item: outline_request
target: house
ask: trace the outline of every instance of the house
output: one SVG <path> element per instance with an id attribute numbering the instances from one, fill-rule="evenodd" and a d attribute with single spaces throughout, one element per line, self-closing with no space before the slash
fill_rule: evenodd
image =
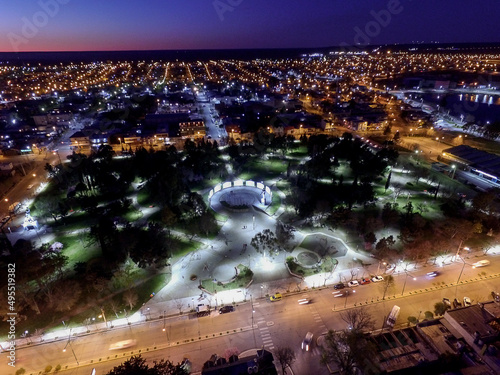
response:
<path id="1" fill-rule="evenodd" d="M 82 132 L 81 131 L 77 131 L 71 136 L 70 137 L 71 145 L 71 149 L 72 149 L 76 151 L 89 151 L 91 147 L 90 137 L 86 135 Z"/>
<path id="2" fill-rule="evenodd" d="M 179 128 L 180 134 L 182 138 L 203 138 L 206 134 L 206 128 L 203 120 L 194 120 L 190 121 L 179 122 Z"/>
<path id="3" fill-rule="evenodd" d="M 0 163 L 0 176 L 14 176 L 15 174 L 15 170 L 13 166 L 12 162 L 4 162 Z"/>

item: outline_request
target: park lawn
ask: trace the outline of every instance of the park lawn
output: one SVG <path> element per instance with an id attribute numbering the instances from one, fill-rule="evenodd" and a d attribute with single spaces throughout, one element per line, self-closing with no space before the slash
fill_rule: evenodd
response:
<path id="1" fill-rule="evenodd" d="M 485 233 L 475 233 L 471 238 L 467 239 L 464 243 L 464 247 L 468 247 L 469 248 L 473 251 L 485 250 L 489 249 L 492 245 L 496 244 L 496 241 Z"/>
<path id="2" fill-rule="evenodd" d="M 239 178 L 244 179 L 253 179 L 257 181 L 271 179 L 276 177 L 287 170 L 288 164 L 287 160 L 276 159 L 262 160 L 257 158 L 253 158 L 247 162 L 244 168 L 244 172 L 240 174 Z"/>
<path id="3" fill-rule="evenodd" d="M 297 263 L 293 261 L 288 263 L 291 272 L 292 272 L 297 275 L 304 276 L 304 277 L 311 276 L 317 274 L 321 271 L 322 271 L 323 265 L 320 267 L 312 267 L 308 268 L 304 267 Z M 331 268 L 331 264 L 330 267 L 328 268 Z"/>
<path id="4" fill-rule="evenodd" d="M 135 209 L 135 207 L 131 206 L 125 213 L 121 215 L 126 221 L 131 222 L 137 221 L 143 217 L 143 213 Z"/>
<path id="5" fill-rule="evenodd" d="M 175 249 L 172 253 L 172 259 L 176 258 L 176 260 L 188 254 L 197 250 L 201 247 L 202 243 L 192 240 L 188 240 L 185 238 L 179 239 L 179 238 L 175 241 L 177 241 L 179 246 L 175 247 Z"/>
<path id="6" fill-rule="evenodd" d="M 235 280 L 229 283 L 220 285 L 211 279 L 206 279 L 201 281 L 201 284 L 204 289 L 211 293 L 235 289 L 241 288 L 245 288 L 249 284 L 253 277 L 253 273 L 246 273 L 245 270 L 249 268 L 241 264 L 240 263 L 237 267 L 239 271 L 239 274 Z"/>
<path id="7" fill-rule="evenodd" d="M 126 318 L 126 309 L 129 317 L 142 307 L 143 304 L 151 299 L 151 293 L 157 293 L 171 281 L 171 274 L 167 273 L 159 273 L 149 277 L 145 270 L 137 276 L 135 282 L 137 285 L 129 289 L 135 291 L 138 297 L 135 305 L 130 311 L 128 306 L 124 301 L 123 295 L 126 291 L 126 289 L 112 296 L 99 298 L 99 302 L 104 308 L 108 322 L 112 322 L 118 314 L 118 318 Z M 87 318 L 96 317 L 101 313 L 99 308 L 95 306 L 89 306 L 88 308 L 72 316 L 65 324 L 73 326 L 84 326 Z M 37 315 L 37 321 L 33 326 L 41 327 L 45 327 L 56 321 L 60 321 L 67 313 L 54 312 L 53 314 L 41 314 L 50 316 L 50 319 L 45 319 Z M 112 299 L 116 302 L 119 308 L 116 314 L 109 306 Z M 59 330 L 65 328 L 62 323 L 49 328 L 47 332 Z M 93 322 L 89 324 L 90 331 L 94 329 Z"/>
<path id="8" fill-rule="evenodd" d="M 74 212 L 64 218 L 59 218 L 57 222 L 55 222 L 52 220 L 50 221 L 50 225 L 56 233 L 59 231 L 68 232 L 72 232 L 80 230 L 84 230 L 88 229 L 93 225 L 97 224 L 98 217 L 92 216 L 84 211 L 77 211 L 79 212 Z"/>
<path id="9" fill-rule="evenodd" d="M 443 215 L 440 206 L 442 200 L 434 200 L 433 195 L 425 194 L 417 194 L 419 195 L 410 196 L 410 200 L 413 206 L 414 212 L 421 212 L 416 208 L 420 204 L 424 205 L 425 209 L 421 214 L 424 218 L 433 220 L 438 219 L 442 219 Z"/>
<path id="10" fill-rule="evenodd" d="M 306 156 L 307 156 L 307 146 L 303 145 L 301 145 L 293 149 L 288 152 L 288 155 L 295 158 L 302 158 Z"/>
<path id="11" fill-rule="evenodd" d="M 151 196 L 150 195 L 147 191 L 147 190 L 143 188 L 137 192 L 137 203 L 140 205 L 144 206 L 148 206 L 154 203 Z"/>
<path id="12" fill-rule="evenodd" d="M 138 301 L 135 306 L 135 311 L 139 309 L 142 305 L 150 299 L 152 293 L 157 293 L 170 282 L 171 278 L 171 273 L 159 273 L 145 280 L 138 285 L 134 289 L 138 296 Z"/>
<path id="13" fill-rule="evenodd" d="M 217 221 L 225 223 L 228 219 L 228 216 L 224 215 L 221 214 L 215 211 L 213 211 L 215 217 Z"/>
<path id="14" fill-rule="evenodd" d="M 390 188 L 386 190 L 385 187 L 385 182 L 384 185 L 375 185 L 374 188 L 375 196 L 379 198 L 382 197 L 386 197 L 391 195 L 392 194 L 392 190 Z"/>
<path id="15" fill-rule="evenodd" d="M 53 242 L 61 242 L 64 246 L 62 250 L 62 254 L 68 257 L 68 261 L 67 268 L 72 270 L 75 264 L 79 262 L 87 262 L 92 259 L 97 258 L 101 256 L 101 251 L 97 242 L 87 247 L 86 246 L 85 234 L 79 233 L 77 234 L 65 234 L 58 236 L 56 236 L 56 240 Z"/>
<path id="16" fill-rule="evenodd" d="M 210 188 L 212 188 L 218 184 L 224 182 L 223 178 L 218 177 L 210 178 L 206 177 L 199 181 L 190 182 L 190 188 L 192 192 L 198 192 L 205 189 Z"/>
<path id="17" fill-rule="evenodd" d="M 271 205 L 266 209 L 266 211 L 269 215 L 273 215 L 281 206 L 282 203 L 279 195 L 278 192 L 273 192 Z"/>

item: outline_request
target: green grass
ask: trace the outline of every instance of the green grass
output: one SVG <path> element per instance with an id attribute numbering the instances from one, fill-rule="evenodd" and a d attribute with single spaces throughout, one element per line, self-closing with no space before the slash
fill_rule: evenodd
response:
<path id="1" fill-rule="evenodd" d="M 240 273 L 235 280 L 229 283 L 220 285 L 214 283 L 212 279 L 207 279 L 200 281 L 203 288 L 210 292 L 217 292 L 229 290 L 246 287 L 251 280 L 252 280 L 253 274 L 244 272 L 249 268 L 240 264 L 237 267 Z"/>
<path id="2" fill-rule="evenodd" d="M 139 205 L 145 206 L 149 206 L 149 205 L 154 203 L 152 199 L 146 189 L 143 188 L 137 192 L 137 201 Z"/>
<path id="3" fill-rule="evenodd" d="M 269 215 L 273 215 L 281 206 L 281 200 L 279 195 L 278 192 L 273 192 L 271 205 L 270 205 L 266 211 Z"/>
<path id="4" fill-rule="evenodd" d="M 276 158 L 271 158 L 267 160 L 262 160 L 259 158 L 253 158 L 248 160 L 244 167 L 242 172 L 238 176 L 239 179 L 246 180 L 266 180 L 271 179 L 276 177 L 287 170 L 288 164 L 288 160 L 283 160 Z"/>
<path id="5" fill-rule="evenodd" d="M 139 211 L 137 210 L 133 207 L 131 207 L 127 212 L 121 215 L 123 218 L 129 222 L 133 222 L 138 220 L 142 218 L 143 216 L 143 214 Z"/>
<path id="6" fill-rule="evenodd" d="M 215 211 L 214 210 L 214 215 L 217 221 L 222 222 L 226 222 L 228 220 L 228 216 L 224 215 L 221 214 Z"/>
<path id="7" fill-rule="evenodd" d="M 92 259 L 97 258 L 101 256 L 101 251 L 98 245 L 94 244 L 86 247 L 86 240 L 84 237 L 85 235 L 81 233 L 77 234 L 70 234 L 57 236 L 54 242 L 61 242 L 63 246 L 62 254 L 68 257 L 68 261 L 67 268 L 72 269 L 75 264 L 79 262 L 87 262 Z"/>
<path id="8" fill-rule="evenodd" d="M 291 150 L 287 153 L 288 155 L 297 158 L 302 158 L 306 156 L 307 156 L 307 146 L 303 145 L 298 146 L 298 147 Z"/>
<path id="9" fill-rule="evenodd" d="M 183 239 L 178 239 L 177 242 L 178 242 L 178 246 L 172 251 L 172 258 L 179 258 L 184 256 L 190 253 L 195 251 L 200 248 L 202 244 L 199 242 L 192 240 L 187 241 Z"/>

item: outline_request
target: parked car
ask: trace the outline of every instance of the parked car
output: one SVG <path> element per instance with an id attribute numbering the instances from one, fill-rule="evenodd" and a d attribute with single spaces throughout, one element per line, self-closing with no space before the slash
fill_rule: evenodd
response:
<path id="1" fill-rule="evenodd" d="M 228 305 L 227 306 L 223 306 L 223 307 L 219 309 L 219 313 L 222 314 L 232 312 L 235 310 L 234 307 L 235 306 Z"/>
<path id="2" fill-rule="evenodd" d="M 302 298 L 304 299 L 299 299 L 298 302 L 299 306 L 300 305 L 308 304 L 312 302 L 313 301 L 308 298 Z"/>
<path id="3" fill-rule="evenodd" d="M 468 297 L 464 297 L 463 299 L 463 303 L 464 307 L 471 306 L 472 302 L 471 304 L 471 299 Z"/>
<path id="4" fill-rule="evenodd" d="M 473 263 L 473 267 L 475 267 L 475 268 L 488 266 L 490 263 L 490 261 L 488 260 L 480 260 L 480 261 Z"/>
<path id="5" fill-rule="evenodd" d="M 375 276 L 370 280 L 373 282 L 380 282 L 384 280 L 385 279 L 381 276 Z"/>
<path id="6" fill-rule="evenodd" d="M 313 337 L 313 333 L 309 332 L 308 331 L 305 337 L 302 342 L 301 347 L 304 350 L 309 351 L 312 341 Z"/>
<path id="7" fill-rule="evenodd" d="M 462 304 L 455 298 L 453 301 L 453 308 L 455 308 L 455 309 L 462 306 Z"/>
<path id="8" fill-rule="evenodd" d="M 371 280 L 369 279 L 364 278 L 360 280 L 360 284 L 363 285 L 365 285 L 371 283 Z"/>
<path id="9" fill-rule="evenodd" d="M 334 289 L 336 290 L 343 289 L 345 288 L 345 284 L 341 283 L 337 283 L 339 284 L 334 285 Z"/>
<path id="10" fill-rule="evenodd" d="M 359 282 L 356 280 L 351 280 L 353 281 L 349 281 L 348 284 L 349 287 L 355 287 L 359 286 Z"/>
<path id="11" fill-rule="evenodd" d="M 451 308 L 452 305 L 451 304 L 450 300 L 447 298 L 443 298 L 443 300 L 442 300 L 445 305 L 446 306 L 448 307 L 446 308 Z"/>

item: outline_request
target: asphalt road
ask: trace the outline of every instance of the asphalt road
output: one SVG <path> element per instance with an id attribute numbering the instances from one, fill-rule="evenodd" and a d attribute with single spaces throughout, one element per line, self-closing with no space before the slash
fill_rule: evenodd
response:
<path id="1" fill-rule="evenodd" d="M 366 306 L 372 314 L 377 328 L 382 328 L 386 316 L 396 303 L 402 308 L 397 324 L 405 326 L 408 315 L 423 318 L 425 310 L 433 311 L 435 302 L 441 301 L 443 297 L 462 300 L 464 296 L 470 297 L 473 302 L 490 300 L 490 291 L 499 289 L 500 264 L 495 264 L 494 259 L 489 267 L 472 268 L 472 263 L 481 258 L 455 262 L 440 269 L 441 274 L 432 279 L 424 275 L 435 268 L 421 269 L 417 272 L 403 273 L 395 276 L 395 285 L 388 288 L 385 301 L 381 298 L 384 288 L 384 283 L 374 283 L 353 288 L 347 297 L 336 297 L 334 288 L 317 289 L 289 296 L 278 302 L 271 302 L 264 298 L 237 305 L 235 312 L 221 315 L 214 311 L 210 316 L 198 318 L 193 314 L 156 320 L 123 328 L 114 328 L 107 331 L 71 338 L 71 345 L 66 337 L 49 343 L 17 349 L 18 366 L 26 369 L 27 373 L 42 370 L 48 365 L 68 367 L 67 374 L 89 374 L 93 367 L 99 370 L 98 374 L 104 373 L 132 354 L 140 353 L 149 360 L 168 359 L 176 363 L 187 357 L 193 362 L 193 373 L 201 371 L 202 364 L 213 354 L 224 355 L 227 349 L 234 348 L 241 352 L 263 347 L 273 351 L 280 346 L 290 346 L 298 357 L 292 368 L 296 374 L 312 373 L 327 374 L 326 369 L 319 365 L 320 351 L 314 344 L 318 336 L 330 329 L 336 330 L 346 328 L 346 324 L 340 316 L 345 307 Z M 107 350 L 113 342 L 135 338 L 137 345 L 132 348 L 115 351 Z M 301 342 L 308 330 L 314 334 L 314 343 L 310 352 L 303 352 L 300 347 Z M 0 364 L 0 373 L 14 373 L 4 362 Z M 305 297 L 312 299 L 312 304 L 299 305 L 297 300 Z M 460 274 L 461 286 L 455 286 Z"/>

